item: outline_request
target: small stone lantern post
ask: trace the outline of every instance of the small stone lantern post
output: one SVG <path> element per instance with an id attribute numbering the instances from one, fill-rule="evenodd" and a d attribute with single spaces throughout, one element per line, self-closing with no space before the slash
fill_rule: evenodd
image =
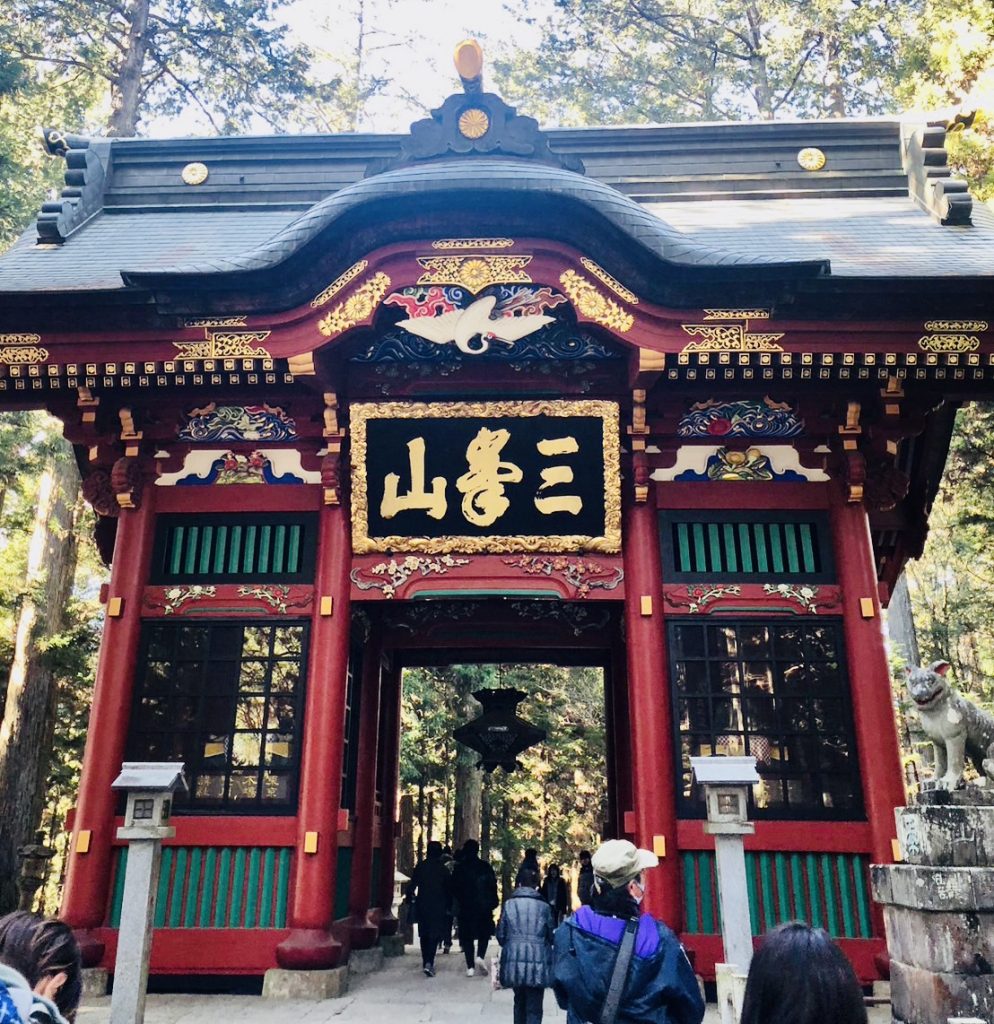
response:
<path id="1" fill-rule="evenodd" d="M 715 837 L 715 851 L 725 964 L 716 965 L 719 1010 L 723 1024 L 738 1021 L 746 978 L 753 954 L 752 938 L 743 837 L 754 833 L 755 826 L 747 817 L 749 787 L 760 781 L 754 757 L 711 756 L 690 758 L 697 783 L 704 786 L 707 818 L 703 831 Z"/>
<path id="2" fill-rule="evenodd" d="M 111 1009 L 111 1024 L 141 1024 L 144 1016 L 152 932 L 161 859 L 162 840 L 175 836 L 175 829 L 170 826 L 173 792 L 187 789 L 182 763 L 126 762 L 111 787 L 128 793 L 124 827 L 118 828 L 117 837 L 129 842 Z"/>
<path id="3" fill-rule="evenodd" d="M 20 863 L 19 875 L 16 883 L 19 893 L 18 910 L 33 912 L 37 893 L 44 883 L 49 862 L 56 852 L 45 845 L 45 832 L 40 830 L 35 833 L 34 842 L 20 847 L 17 852 Z"/>

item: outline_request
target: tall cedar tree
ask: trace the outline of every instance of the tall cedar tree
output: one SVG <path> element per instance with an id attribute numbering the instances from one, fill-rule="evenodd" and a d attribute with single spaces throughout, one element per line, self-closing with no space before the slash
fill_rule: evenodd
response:
<path id="1" fill-rule="evenodd" d="M 310 93 L 307 81 L 310 53 L 307 47 L 290 41 L 288 28 L 274 20 L 289 0 L 91 0 L 69 5 L 59 0 L 8 0 L 0 9 L 0 36 L 9 54 L 21 61 L 80 71 L 86 79 L 102 81 L 111 98 L 107 134 L 134 137 L 142 120 L 159 115 L 175 115 L 192 105 L 218 133 L 244 130 L 256 117 L 278 132 L 301 99 Z"/>
<path id="2" fill-rule="evenodd" d="M 544 22 L 544 43 L 538 54 L 511 54 L 497 65 L 508 82 L 507 93 L 549 121 L 563 123 L 638 123 L 799 116 L 842 116 L 887 110 L 902 62 L 904 44 L 911 34 L 924 0 L 740 0 L 556 0 L 556 12 Z M 540 88 L 550 82 L 560 83 L 554 92 Z"/>

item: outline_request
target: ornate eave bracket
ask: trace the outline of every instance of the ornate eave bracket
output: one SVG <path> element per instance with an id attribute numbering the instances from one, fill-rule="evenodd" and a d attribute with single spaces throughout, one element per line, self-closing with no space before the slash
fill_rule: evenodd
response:
<path id="1" fill-rule="evenodd" d="M 70 234 L 100 209 L 109 151 L 106 143 L 98 145 L 86 137 L 63 133 L 56 129 L 46 128 L 42 130 L 44 146 L 50 155 L 63 157 L 66 162 L 65 185 L 58 199 L 43 203 L 37 222 L 38 242 L 51 244 L 62 244 Z"/>
<path id="2" fill-rule="evenodd" d="M 945 225 L 968 225 L 972 223 L 972 200 L 966 180 L 954 178 L 948 164 L 948 154 L 945 147 L 947 131 L 946 122 L 935 121 L 923 126 L 905 126 L 902 142 L 903 159 L 909 182 L 909 194 L 921 207 Z"/>

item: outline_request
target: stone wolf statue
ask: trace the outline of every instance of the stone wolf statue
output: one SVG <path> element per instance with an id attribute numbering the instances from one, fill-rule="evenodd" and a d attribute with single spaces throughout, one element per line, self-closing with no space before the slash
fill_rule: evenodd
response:
<path id="1" fill-rule="evenodd" d="M 936 661 L 930 668 L 920 667 L 908 669 L 907 688 L 916 706 L 923 730 L 933 743 L 935 755 L 935 785 L 938 789 L 953 790 L 962 786 L 966 757 L 985 778 L 982 782 L 985 786 L 988 780 L 994 781 L 994 717 L 952 690 L 946 674 L 950 666 L 948 662 Z"/>

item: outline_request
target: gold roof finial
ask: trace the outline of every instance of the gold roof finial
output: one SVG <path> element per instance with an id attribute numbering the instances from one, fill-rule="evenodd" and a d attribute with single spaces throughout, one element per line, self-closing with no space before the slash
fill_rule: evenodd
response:
<path id="1" fill-rule="evenodd" d="M 474 39 L 468 39 L 460 42 L 456 47 L 454 53 L 454 63 L 466 93 L 482 92 L 483 51 L 479 43 Z"/>

